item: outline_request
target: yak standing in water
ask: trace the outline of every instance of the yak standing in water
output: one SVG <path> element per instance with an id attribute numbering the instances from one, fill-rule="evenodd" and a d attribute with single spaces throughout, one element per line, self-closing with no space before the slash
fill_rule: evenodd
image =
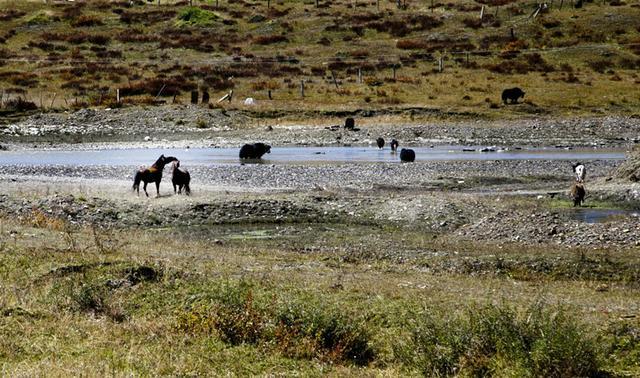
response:
<path id="1" fill-rule="evenodd" d="M 177 161 L 178 159 L 170 156 L 168 157 L 161 155 L 155 163 L 149 168 L 142 168 L 135 173 L 134 180 L 133 189 L 139 196 L 139 191 L 140 181 L 144 182 L 143 190 L 148 198 L 148 194 L 146 190 L 147 184 L 150 182 L 155 182 L 157 191 L 157 196 L 159 196 L 159 189 L 160 183 L 162 179 L 163 171 L 165 165 L 173 161 Z"/>
<path id="2" fill-rule="evenodd" d="M 392 139 L 392 140 L 390 144 L 391 150 L 392 152 L 396 152 L 399 145 L 398 141 L 396 139 Z"/>
<path id="3" fill-rule="evenodd" d="M 190 190 L 190 173 L 186 170 L 180 169 L 180 161 L 173 162 L 172 182 L 175 194 L 177 189 L 177 194 L 181 194 L 183 187 L 185 195 L 190 195 L 191 191 Z"/>
<path id="4" fill-rule="evenodd" d="M 415 151 L 411 149 L 405 149 L 403 148 L 400 152 L 400 160 L 403 162 L 414 162 L 415 160 Z"/>
<path id="5" fill-rule="evenodd" d="M 254 144 L 246 144 L 241 147 L 239 154 L 239 159 L 260 159 L 266 153 L 270 153 L 271 146 L 263 143 L 256 143 Z"/>
<path id="6" fill-rule="evenodd" d="M 385 140 L 381 137 L 380 137 L 378 138 L 377 138 L 376 142 L 379 149 L 381 149 L 383 148 L 385 144 Z"/>

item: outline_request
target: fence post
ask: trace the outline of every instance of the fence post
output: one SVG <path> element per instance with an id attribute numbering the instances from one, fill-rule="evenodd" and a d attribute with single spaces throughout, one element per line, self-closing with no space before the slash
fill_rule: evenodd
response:
<path id="1" fill-rule="evenodd" d="M 300 85 L 300 93 L 302 98 L 306 97 L 305 96 L 304 91 L 305 89 L 304 84 L 304 80 L 305 79 L 301 80 Z"/>
<path id="2" fill-rule="evenodd" d="M 438 62 L 438 68 L 439 72 L 443 72 L 444 66 L 443 60 L 443 56 L 440 56 Z"/>
<path id="3" fill-rule="evenodd" d="M 116 90 L 116 101 L 119 105 L 120 101 L 120 90 L 118 87 Z"/>

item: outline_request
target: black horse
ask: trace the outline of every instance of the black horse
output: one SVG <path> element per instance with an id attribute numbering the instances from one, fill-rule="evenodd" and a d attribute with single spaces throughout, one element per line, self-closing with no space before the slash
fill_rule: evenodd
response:
<path id="1" fill-rule="evenodd" d="M 186 170 L 180 169 L 180 161 L 173 162 L 172 178 L 172 182 L 174 190 L 174 193 L 181 194 L 183 188 L 186 195 L 190 195 L 191 191 L 190 190 L 190 173 Z"/>
<path id="2" fill-rule="evenodd" d="M 165 165 L 173 161 L 177 161 L 178 159 L 170 156 L 168 157 L 161 155 L 155 163 L 149 168 L 142 168 L 135 173 L 134 179 L 133 190 L 137 191 L 138 196 L 140 183 L 142 180 L 144 183 L 143 190 L 148 198 L 148 194 L 146 190 L 147 184 L 150 182 L 155 182 L 157 191 L 157 196 L 159 196 L 159 189 L 160 183 L 162 179 L 163 171 Z"/>

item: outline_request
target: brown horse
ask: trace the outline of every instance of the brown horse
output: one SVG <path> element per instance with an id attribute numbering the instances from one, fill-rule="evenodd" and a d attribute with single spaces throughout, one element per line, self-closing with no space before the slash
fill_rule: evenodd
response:
<path id="1" fill-rule="evenodd" d="M 148 194 L 146 189 L 148 182 L 155 182 L 157 191 L 157 196 L 159 196 L 159 189 L 160 183 L 162 179 L 163 171 L 165 165 L 173 161 L 177 161 L 178 159 L 170 156 L 168 157 L 161 155 L 155 163 L 149 168 L 142 168 L 135 173 L 134 179 L 133 190 L 137 191 L 138 196 L 139 192 L 140 181 L 144 182 L 143 190 L 148 198 Z"/>

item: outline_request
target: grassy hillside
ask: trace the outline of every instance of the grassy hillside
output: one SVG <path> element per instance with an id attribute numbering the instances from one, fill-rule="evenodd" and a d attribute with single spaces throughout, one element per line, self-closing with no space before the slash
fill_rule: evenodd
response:
<path id="1" fill-rule="evenodd" d="M 634 114 L 640 105 L 637 70 L 640 66 L 640 7 L 636 2 L 615 0 L 585 2 L 577 9 L 573 1 L 553 1 L 535 17 L 536 1 L 485 0 L 481 2 L 464 0 L 403 2 L 350 0 L 334 1 L 194 1 L 191 7 L 188 2 L 92 1 L 74 3 L 0 0 L 0 87 L 6 107 L 29 107 L 15 102 L 19 96 L 42 108 L 93 105 L 114 105 L 116 88 L 120 89 L 125 102 L 152 103 L 158 100 L 188 102 L 193 89 L 208 90 L 213 102 L 233 88 L 235 97 L 224 107 L 243 107 L 243 98 L 252 97 L 259 101 L 252 109 L 321 110 L 408 107 L 419 106 L 488 117 L 530 114 Z M 503 106 L 499 95 L 504 88 L 519 86 L 527 92 L 524 105 Z M 305 84 L 304 99 L 299 92 L 302 80 Z"/>

